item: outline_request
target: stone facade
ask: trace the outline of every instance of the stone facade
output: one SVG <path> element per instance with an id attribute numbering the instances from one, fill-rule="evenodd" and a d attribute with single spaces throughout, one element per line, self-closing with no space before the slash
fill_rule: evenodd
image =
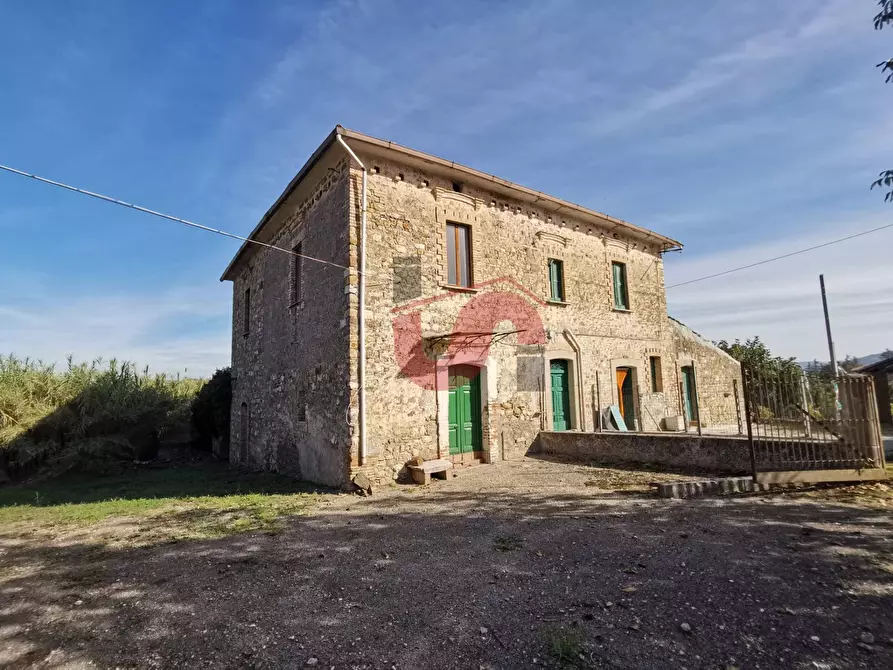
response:
<path id="1" fill-rule="evenodd" d="M 328 485 L 338 486 L 348 478 L 351 425 L 348 421 L 350 399 L 349 382 L 349 285 L 350 279 L 342 268 L 295 257 L 275 250 L 260 249 L 240 264 L 233 279 L 233 319 L 232 342 L 233 400 L 229 460 L 256 469 L 265 469 Z M 269 243 L 289 250 L 300 244 L 302 254 L 345 267 L 350 261 L 350 243 L 348 230 L 349 172 L 343 156 L 340 163 L 313 171 L 305 179 L 307 183 L 280 205 L 271 224 L 280 227 Z M 246 291 L 250 291 L 248 310 L 248 329 L 245 325 Z M 300 291 L 296 293 L 295 272 L 299 275 Z"/>
<path id="2" fill-rule="evenodd" d="M 726 413 L 729 396 L 711 389 L 731 387 L 740 374 L 737 363 L 688 329 L 667 317 L 662 255 L 671 240 L 568 204 L 558 208 L 516 186 L 351 132 L 348 141 L 367 168 L 366 377 L 366 463 L 359 464 L 357 297 L 357 246 L 360 232 L 362 171 L 334 141 L 255 231 L 256 238 L 290 249 L 302 239 L 302 252 L 346 267 L 338 268 L 303 262 L 303 299 L 297 306 L 289 305 L 290 256 L 264 248 L 243 249 L 223 277 L 234 281 L 233 365 L 235 379 L 231 459 L 240 460 L 241 402 L 251 405 L 246 462 L 328 484 L 340 484 L 358 470 L 379 481 L 398 477 L 411 457 L 449 457 L 447 369 L 461 362 L 480 370 L 482 457 L 490 461 L 527 454 L 540 432 L 554 426 L 549 367 L 554 358 L 566 361 L 570 379 L 570 430 L 595 430 L 606 408 L 618 403 L 617 368 L 628 370 L 633 380 L 636 430 L 659 430 L 682 409 L 678 369 L 691 363 L 706 382 L 699 391 L 702 424 Z M 447 287 L 447 222 L 470 227 L 472 288 Z M 614 309 L 612 262 L 625 263 L 629 289 L 629 310 Z M 564 263 L 564 299 L 550 301 L 549 258 Z M 242 334 L 245 289 L 251 288 L 251 332 Z M 659 381 L 651 380 L 651 357 L 658 360 Z M 305 421 L 297 420 L 301 403 L 305 408 Z"/>
<path id="3" fill-rule="evenodd" d="M 537 443 L 537 452 L 582 462 L 656 464 L 674 468 L 702 470 L 721 473 L 740 474 L 752 472 L 752 466 L 749 443 L 746 437 L 709 435 L 702 437 L 691 434 L 667 434 L 635 433 L 623 434 L 615 432 L 587 433 L 557 433 L 543 431 Z"/>

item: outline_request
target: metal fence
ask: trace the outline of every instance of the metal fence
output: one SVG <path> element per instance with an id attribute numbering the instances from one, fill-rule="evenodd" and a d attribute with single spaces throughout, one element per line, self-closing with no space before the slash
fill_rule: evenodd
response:
<path id="1" fill-rule="evenodd" d="M 679 415 L 683 417 L 686 432 L 704 435 L 747 436 L 747 428 L 743 392 L 743 384 L 741 379 L 724 375 L 712 377 L 704 369 L 692 367 L 693 373 L 689 379 L 685 374 L 677 381 L 678 389 Z"/>
<path id="2" fill-rule="evenodd" d="M 743 394 L 745 419 L 755 473 L 821 471 L 869 471 L 884 470 L 884 457 L 873 380 L 868 376 L 848 375 L 835 378 L 829 375 L 806 373 L 800 370 L 754 369 L 743 368 Z M 806 478 L 813 481 L 820 478 Z"/>

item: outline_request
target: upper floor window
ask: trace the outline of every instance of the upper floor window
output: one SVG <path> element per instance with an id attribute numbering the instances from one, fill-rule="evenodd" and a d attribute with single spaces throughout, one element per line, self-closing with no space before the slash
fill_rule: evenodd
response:
<path id="1" fill-rule="evenodd" d="M 612 262 L 612 268 L 614 303 L 614 308 L 620 310 L 630 310 L 626 263 Z"/>
<path id="2" fill-rule="evenodd" d="M 290 295 L 290 305 L 296 305 L 301 301 L 302 295 L 301 277 L 302 273 L 302 244 L 300 243 L 293 248 L 293 252 L 291 270 Z"/>
<path id="3" fill-rule="evenodd" d="M 447 278 L 447 283 L 454 286 L 470 287 L 472 283 L 471 248 L 471 232 L 469 226 L 455 223 L 448 223 L 446 227 L 447 247 L 447 263 L 448 267 Z"/>
<path id="4" fill-rule="evenodd" d="M 549 259 L 548 264 L 549 268 L 550 298 L 552 301 L 565 302 L 565 286 L 563 261 L 555 259 Z"/>
<path id="5" fill-rule="evenodd" d="M 243 335 L 248 336 L 250 332 L 250 301 L 251 295 L 250 288 L 245 289 L 243 305 Z"/>

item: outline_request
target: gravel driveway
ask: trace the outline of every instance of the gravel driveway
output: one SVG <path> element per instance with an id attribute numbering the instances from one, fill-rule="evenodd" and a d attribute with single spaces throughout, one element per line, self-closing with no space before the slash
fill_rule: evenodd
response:
<path id="1" fill-rule="evenodd" d="M 893 668 L 893 528 L 889 511 L 803 497 L 771 495 L 685 501 L 654 500 L 638 490 L 645 482 L 668 477 L 527 459 L 474 469 L 449 482 L 381 491 L 369 499 L 333 494 L 313 514 L 291 520 L 283 532 L 134 549 L 115 549 L 85 541 L 0 537 L 0 667 L 383 668 L 854 668 Z"/>

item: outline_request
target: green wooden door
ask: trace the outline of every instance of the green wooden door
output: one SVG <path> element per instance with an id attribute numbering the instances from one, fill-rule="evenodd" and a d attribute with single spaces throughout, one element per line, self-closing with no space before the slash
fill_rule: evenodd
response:
<path id="1" fill-rule="evenodd" d="M 482 450 L 480 370 L 471 366 L 460 365 L 449 368 L 449 401 L 448 405 L 449 439 L 449 448 L 451 456 Z"/>
<path id="2" fill-rule="evenodd" d="M 553 431 L 565 431 L 571 427 L 570 392 L 568 365 L 567 360 L 553 360 L 550 364 L 553 423 Z"/>
<path id="3" fill-rule="evenodd" d="M 690 366 L 684 366 L 681 368 L 682 378 L 682 389 L 685 418 L 687 423 L 690 424 L 695 421 L 694 401 L 694 369 Z"/>

